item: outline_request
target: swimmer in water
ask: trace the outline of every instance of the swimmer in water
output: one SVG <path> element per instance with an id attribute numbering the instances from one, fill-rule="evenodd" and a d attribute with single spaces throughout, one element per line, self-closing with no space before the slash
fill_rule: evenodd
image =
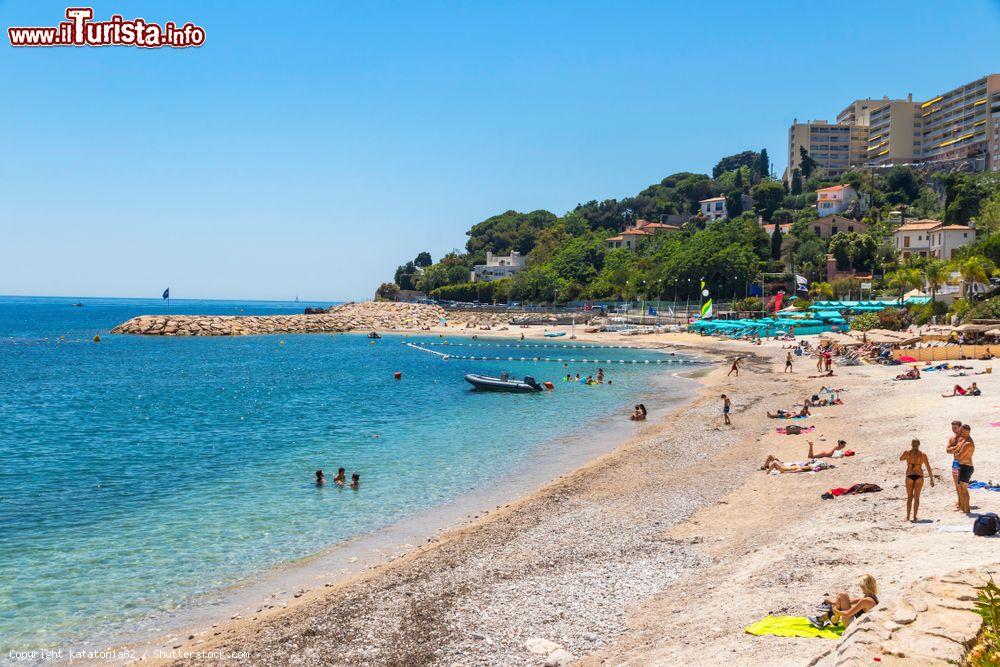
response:
<path id="1" fill-rule="evenodd" d="M 324 474 L 322 470 L 316 470 L 315 475 L 315 483 L 317 487 L 325 485 L 325 479 Z"/>
<path id="2" fill-rule="evenodd" d="M 359 489 L 360 485 L 360 475 L 357 473 L 353 473 L 352 478 L 350 484 L 350 488 L 355 489 Z"/>
<path id="3" fill-rule="evenodd" d="M 344 486 L 346 479 L 346 474 L 345 470 L 342 466 L 338 471 L 333 481 L 340 486 Z"/>

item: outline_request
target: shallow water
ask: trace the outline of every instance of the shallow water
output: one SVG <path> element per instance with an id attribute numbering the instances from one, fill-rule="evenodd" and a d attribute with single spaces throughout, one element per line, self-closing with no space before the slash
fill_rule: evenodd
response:
<path id="1" fill-rule="evenodd" d="M 373 344 L 362 335 L 294 335 L 229 338 L 112 337 L 106 330 L 136 314 L 162 312 L 165 304 L 152 300 L 0 298 L 0 637 L 1 649 L 53 649 L 113 632 L 139 619 L 186 605 L 198 596 L 357 535 L 378 529 L 468 493 L 522 466 L 555 435 L 582 434 L 613 411 L 623 412 L 654 390 L 652 378 L 665 367 L 641 362 L 664 360 L 660 353 L 617 349 L 567 349 L 565 338 L 533 344 L 553 347 L 517 348 L 519 341 L 465 340 L 463 346 L 443 346 L 447 339 L 387 336 Z M 503 370 L 556 382 L 556 391 L 532 395 L 472 393 L 462 376 L 470 371 L 496 375 Z M 227 314 L 295 313 L 306 304 L 174 301 L 173 312 Z M 331 478 L 339 465 L 361 474 L 362 489 L 316 488 L 311 479 L 319 467 Z M 614 384 L 592 387 L 558 381 L 566 373 L 595 374 L 600 364 Z M 501 356 L 502 360 L 447 359 L 402 345 L 403 340 L 462 356 Z M 520 356 L 589 359 L 572 362 L 519 361 Z M 607 359 L 640 362 L 608 365 Z M 671 383 L 660 374 L 655 384 Z"/>

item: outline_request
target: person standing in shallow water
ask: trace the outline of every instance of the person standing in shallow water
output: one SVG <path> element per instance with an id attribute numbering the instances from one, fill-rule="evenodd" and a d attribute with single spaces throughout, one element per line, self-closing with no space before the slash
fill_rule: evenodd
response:
<path id="1" fill-rule="evenodd" d="M 341 467 L 338 471 L 333 481 L 339 486 L 344 486 L 346 481 L 346 475 L 345 468 Z"/>
<path id="2" fill-rule="evenodd" d="M 739 364 L 740 358 L 736 357 L 733 361 L 732 365 L 727 377 L 731 376 L 735 373 L 738 378 L 739 372 Z"/>
<path id="3" fill-rule="evenodd" d="M 353 473 L 350 485 L 350 489 L 351 488 L 356 490 L 360 488 L 360 475 L 357 473 Z"/>
<path id="4" fill-rule="evenodd" d="M 316 486 L 325 486 L 325 479 L 324 474 L 322 470 L 316 470 L 315 475 L 315 482 Z"/>
<path id="5" fill-rule="evenodd" d="M 723 401 L 723 405 L 724 423 L 727 425 L 731 425 L 731 421 L 729 415 L 731 408 L 731 401 L 729 397 L 724 393 L 721 397 Z"/>
<path id="6" fill-rule="evenodd" d="M 916 522 L 919 508 L 920 496 L 924 480 L 922 468 L 926 467 L 928 480 L 933 489 L 934 483 L 933 476 L 927 455 L 919 450 L 920 442 L 917 438 L 911 441 L 911 448 L 902 453 L 899 460 L 906 462 L 905 484 L 907 493 L 906 514 L 906 520 Z M 910 518 L 912 508 L 912 519 Z"/>

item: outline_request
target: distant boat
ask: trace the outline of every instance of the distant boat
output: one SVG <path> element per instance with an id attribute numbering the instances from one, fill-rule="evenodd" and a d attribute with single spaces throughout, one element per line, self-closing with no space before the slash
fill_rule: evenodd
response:
<path id="1" fill-rule="evenodd" d="M 564 332 L 551 332 L 549 333 L 545 333 L 544 336 L 552 338 L 565 336 L 567 334 Z"/>
<path id="2" fill-rule="evenodd" d="M 537 383 L 533 377 L 525 376 L 523 380 L 510 379 L 505 372 L 498 378 L 474 374 L 469 374 L 465 375 L 465 380 L 473 385 L 474 389 L 488 391 L 498 391 L 522 393 L 542 391 L 543 387 Z"/>
<path id="3" fill-rule="evenodd" d="M 381 337 L 378 333 L 373 331 L 367 335 L 368 338 L 373 340 L 377 339 L 381 339 Z"/>
<path id="4" fill-rule="evenodd" d="M 70 304 L 71 307 L 83 307 L 84 304 L 81 302 L 78 302 Z"/>
<path id="5" fill-rule="evenodd" d="M 294 300 L 295 303 L 299 303 L 300 301 L 299 297 L 297 294 Z"/>

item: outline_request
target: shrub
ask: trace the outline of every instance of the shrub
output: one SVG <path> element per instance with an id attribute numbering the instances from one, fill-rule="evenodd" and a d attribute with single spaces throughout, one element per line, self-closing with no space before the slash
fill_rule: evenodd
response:
<path id="1" fill-rule="evenodd" d="M 734 302 L 733 307 L 735 311 L 762 312 L 764 309 L 764 305 L 761 299 L 757 297 L 748 297 Z"/>
<path id="2" fill-rule="evenodd" d="M 991 576 L 987 584 L 980 588 L 975 605 L 976 610 L 984 619 L 978 640 L 968 656 L 969 664 L 975 667 L 985 667 L 1000 664 L 1000 591 Z"/>
<path id="3" fill-rule="evenodd" d="M 431 291 L 431 296 L 436 299 L 450 301 L 472 301 L 479 300 L 485 303 L 497 301 L 506 301 L 510 292 L 511 279 L 500 279 L 494 281 L 471 283 L 461 283 L 439 287 Z"/>
<path id="4" fill-rule="evenodd" d="M 943 302 L 937 301 L 932 301 L 925 304 L 910 306 L 909 310 L 911 318 L 919 325 L 923 325 L 928 323 L 936 316 L 938 322 L 943 322 L 949 308 Z"/>
<path id="5" fill-rule="evenodd" d="M 896 331 L 906 328 L 909 324 L 907 312 L 903 310 L 894 308 L 887 308 L 877 313 L 878 321 L 878 328 Z"/>
<path id="6" fill-rule="evenodd" d="M 868 312 L 856 315 L 850 319 L 850 329 L 856 331 L 866 331 L 880 327 L 879 313 Z"/>
<path id="7" fill-rule="evenodd" d="M 1000 319 L 1000 296 L 996 296 L 981 302 L 977 303 L 970 308 L 967 317 L 969 319 Z"/>

